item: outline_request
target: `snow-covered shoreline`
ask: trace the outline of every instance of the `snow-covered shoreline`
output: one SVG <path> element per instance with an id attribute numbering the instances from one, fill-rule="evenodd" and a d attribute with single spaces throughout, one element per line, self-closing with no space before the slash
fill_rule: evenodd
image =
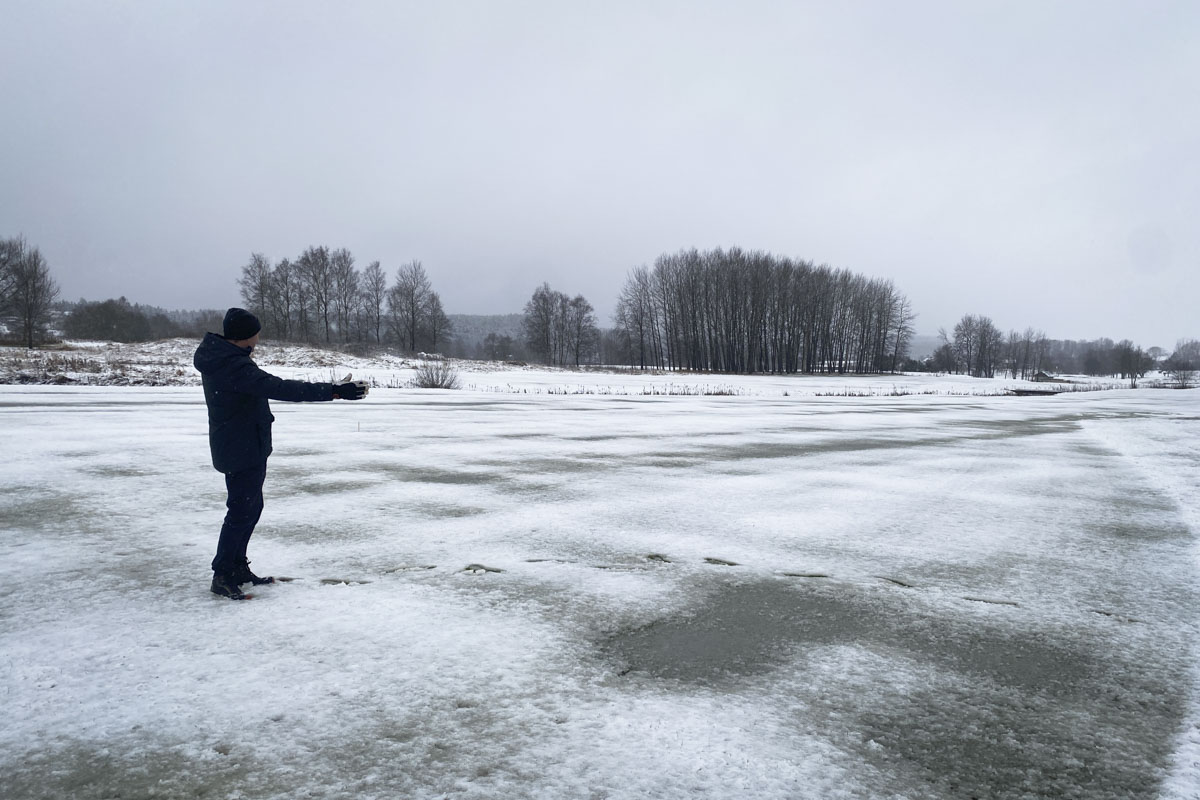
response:
<path id="1" fill-rule="evenodd" d="M 925 395 L 970 396 L 1002 395 L 1013 389 L 1045 389 L 1048 385 L 1068 392 L 1126 388 L 1114 379 L 1071 376 L 1058 385 L 1004 378 L 984 379 L 960 375 L 905 373 L 881 375 L 757 375 L 747 376 L 591 367 L 571 369 L 496 362 L 452 360 L 452 368 L 460 374 L 460 386 L 466 390 L 513 394 L 707 396 L 732 395 L 766 396 L 853 397 Z M 150 343 L 66 342 L 60 347 L 32 351 L 19 348 L 0 349 L 0 385 L 158 386 L 198 386 L 201 379 L 190 362 L 197 342 L 190 339 L 173 339 Z M 261 367 L 287 378 L 314 381 L 333 381 L 349 371 L 381 388 L 410 388 L 423 359 L 381 354 L 366 357 L 303 345 L 263 343 L 254 354 Z"/>

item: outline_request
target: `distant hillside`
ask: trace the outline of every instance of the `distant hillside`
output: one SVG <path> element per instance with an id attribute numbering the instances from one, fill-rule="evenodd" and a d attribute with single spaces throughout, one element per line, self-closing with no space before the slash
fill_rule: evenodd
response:
<path id="1" fill-rule="evenodd" d="M 940 338 L 936 335 L 914 335 L 910 343 L 909 350 L 909 356 L 914 359 L 919 360 L 923 359 L 932 355 L 941 344 Z"/>
<path id="2" fill-rule="evenodd" d="M 476 315 L 454 314 L 448 315 L 453 327 L 453 341 L 449 354 L 467 358 L 484 357 L 483 341 L 492 333 L 498 338 L 508 336 L 515 344 L 507 349 L 506 355 L 523 357 L 523 314 L 515 313 L 502 315 Z"/>
<path id="3" fill-rule="evenodd" d="M 483 341 L 488 334 L 493 333 L 499 336 L 507 335 L 517 340 L 523 336 L 522 321 L 524 316 L 518 313 L 501 315 L 476 315 L 454 314 L 448 315 L 453 327 L 455 339 L 469 346 L 473 346 Z"/>

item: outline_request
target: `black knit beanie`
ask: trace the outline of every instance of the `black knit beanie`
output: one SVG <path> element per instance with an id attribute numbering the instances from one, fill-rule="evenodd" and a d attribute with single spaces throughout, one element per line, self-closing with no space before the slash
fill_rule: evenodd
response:
<path id="1" fill-rule="evenodd" d="M 252 337 L 261 330 L 261 324 L 256 316 L 245 310 L 237 307 L 228 309 L 223 321 L 223 335 L 226 339 L 236 341 L 248 339 Z"/>

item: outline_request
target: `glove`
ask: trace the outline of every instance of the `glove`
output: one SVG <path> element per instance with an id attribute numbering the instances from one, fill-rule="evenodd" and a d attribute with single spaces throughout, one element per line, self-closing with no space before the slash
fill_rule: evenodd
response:
<path id="1" fill-rule="evenodd" d="M 349 373 L 342 383 L 333 384 L 333 399 L 358 400 L 363 398 L 368 394 L 369 390 L 368 384 L 364 381 L 352 381 Z"/>
<path id="2" fill-rule="evenodd" d="M 333 399 L 355 400 L 359 400 L 365 397 L 369 391 L 369 387 L 365 381 L 354 381 L 333 385 Z"/>

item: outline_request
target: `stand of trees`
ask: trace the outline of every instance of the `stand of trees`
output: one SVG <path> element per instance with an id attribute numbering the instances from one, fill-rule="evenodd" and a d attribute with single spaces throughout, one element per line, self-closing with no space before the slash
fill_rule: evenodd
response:
<path id="1" fill-rule="evenodd" d="M 64 333 L 71 338 L 121 342 L 138 342 L 158 340 L 184 335 L 190 332 L 169 318 L 163 311 L 130 304 L 125 297 L 96 302 L 80 301 L 62 321 Z"/>
<path id="2" fill-rule="evenodd" d="M 1049 344 L 1046 360 L 1048 370 L 1061 373 L 1128 378 L 1136 380 L 1155 367 L 1155 358 L 1128 339 L 1114 343 L 1111 339 L 1103 338 L 1091 341 L 1052 340 Z"/>
<path id="3" fill-rule="evenodd" d="M 934 354 L 935 370 L 967 374 L 977 377 L 994 377 L 998 368 L 1012 365 L 1014 352 L 1022 352 L 1021 368 L 1029 373 L 1021 377 L 1032 377 L 1040 367 L 1039 352 L 1036 347 L 1037 334 L 1027 330 L 1024 349 L 1009 351 L 1008 342 L 1020 342 L 1020 336 L 1014 332 L 1007 339 L 988 316 L 967 314 L 955 325 L 952 338 L 943 328 L 938 331 L 942 344 Z"/>
<path id="4" fill-rule="evenodd" d="M 1132 385 L 1156 365 L 1156 358 L 1128 339 L 1115 343 L 1110 338 L 1087 342 L 1051 340 L 1042 332 L 1027 328 L 1022 334 L 1012 330 L 1006 337 L 987 316 L 967 314 L 963 316 L 949 335 L 944 328 L 938 332 L 942 342 L 927 364 L 934 371 L 966 374 L 978 377 L 994 377 L 999 371 L 1015 378 L 1029 379 L 1041 371 L 1065 374 L 1080 374 L 1117 377 L 1130 380 Z"/>
<path id="5" fill-rule="evenodd" d="M 600 336 L 593 307 L 581 294 L 570 299 L 566 294 L 551 289 L 547 282 L 537 289 L 525 306 L 523 324 L 526 346 L 532 357 L 544 363 L 555 365 L 579 365 L 592 360 L 596 354 Z"/>
<path id="6" fill-rule="evenodd" d="M 38 248 L 29 246 L 23 237 L 0 240 L 0 314 L 15 330 L 25 346 L 31 348 L 46 339 L 53 305 L 59 294 L 59 287 L 52 277 L 45 259 Z"/>
<path id="7" fill-rule="evenodd" d="M 477 348 L 477 357 L 484 360 L 495 361 L 503 361 L 523 358 L 525 353 L 523 343 L 506 334 L 497 334 L 493 332 L 487 334 Z"/>
<path id="8" fill-rule="evenodd" d="M 659 256 L 652 270 L 642 266 L 630 272 L 618 302 L 615 318 L 624 363 L 645 368 L 751 373 L 863 373 L 893 371 L 906 354 L 915 317 L 908 299 L 889 282 L 822 265 L 737 248 L 702 252 L 694 249 Z"/>
<path id="9" fill-rule="evenodd" d="M 1162 364 L 1163 371 L 1177 388 L 1189 388 L 1197 384 L 1197 376 L 1200 371 L 1200 340 L 1185 339 L 1178 342 L 1175 350 Z"/>
<path id="10" fill-rule="evenodd" d="M 244 307 L 259 316 L 270 337 L 286 341 L 347 344 L 358 343 L 388 344 L 407 351 L 434 350 L 447 345 L 453 329 L 421 263 L 414 260 L 399 269 L 391 286 L 378 260 L 370 263 L 360 272 L 355 266 L 355 259 L 349 250 L 310 246 L 295 261 L 285 258 L 273 266 L 263 253 L 253 253 L 239 280 Z"/>

